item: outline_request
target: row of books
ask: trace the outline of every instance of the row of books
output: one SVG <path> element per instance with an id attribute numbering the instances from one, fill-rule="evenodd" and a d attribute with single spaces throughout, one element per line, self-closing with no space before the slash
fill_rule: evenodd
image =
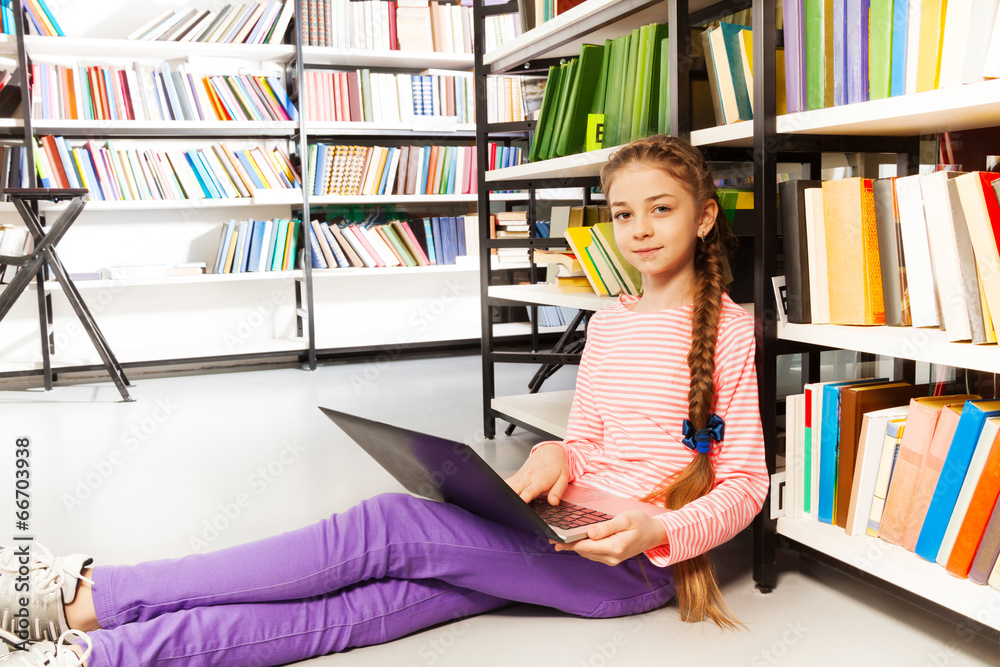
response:
<path id="1" fill-rule="evenodd" d="M 14 12 L 13 8 L 15 0 L 0 0 L 0 31 L 4 34 L 16 34 L 16 24 L 14 18 Z"/>
<path id="2" fill-rule="evenodd" d="M 186 7 L 166 10 L 128 36 L 131 40 L 261 44 L 280 44 L 294 15 L 294 0 L 275 1 L 268 2 L 230 3 L 215 11 Z"/>
<path id="3" fill-rule="evenodd" d="M 1000 314 L 1000 257 L 995 229 L 1000 228 L 1000 174 L 989 172 L 942 172 L 879 180 L 852 178 L 827 181 L 788 181 L 778 185 L 784 235 L 789 318 L 790 322 L 929 327 L 943 328 L 949 340 L 996 343 L 995 323 Z M 828 280 L 828 268 L 835 269 L 836 280 Z"/>
<path id="4" fill-rule="evenodd" d="M 309 180 L 314 195 L 350 195 L 475 194 L 477 190 L 475 146 L 409 146 L 395 147 L 312 144 L 309 155 Z"/>
<path id="5" fill-rule="evenodd" d="M 493 50 L 520 36 L 522 29 L 522 24 L 517 14 L 502 14 L 484 17 L 484 51 L 488 53 Z"/>
<path id="6" fill-rule="evenodd" d="M 786 420 L 786 515 L 841 526 L 850 535 L 870 535 L 912 551 L 924 559 L 945 566 L 950 574 L 1000 589 L 1000 568 L 997 564 L 1000 537 L 1000 400 L 983 400 L 972 394 L 933 396 L 928 385 L 917 386 L 880 379 L 805 384 L 804 393 L 788 397 Z"/>
<path id="7" fill-rule="evenodd" d="M 33 116 L 44 119 L 114 120 L 293 121 L 298 119 L 298 111 L 289 98 L 279 77 L 274 75 L 235 74 L 214 76 L 192 72 L 183 64 L 173 72 L 165 61 L 158 66 L 136 63 L 130 68 L 99 66 L 69 66 L 33 63 L 33 74 L 36 84 L 32 88 Z"/>
<path id="8" fill-rule="evenodd" d="M 312 220 L 309 232 L 311 247 L 312 267 L 318 269 L 360 267 L 407 267 L 455 264 L 458 256 L 467 255 L 466 232 L 468 226 L 477 224 L 478 216 L 429 217 L 409 220 L 387 220 L 380 212 L 373 212 L 365 221 L 350 222 L 339 216 L 331 222 Z"/>
<path id="9" fill-rule="evenodd" d="M 522 78 L 509 76 L 494 76 L 486 78 L 487 96 L 487 121 L 491 123 L 518 122 L 526 120 L 527 116 Z"/>
<path id="10" fill-rule="evenodd" d="M 784 0 L 785 79 L 789 112 L 809 110 L 931 90 L 1000 77 L 1000 17 L 997 0 L 978 0 L 967 2 L 946 2 L 942 0 L 847 0 L 830 4 L 820 0 Z"/>
<path id="11" fill-rule="evenodd" d="M 529 224 L 526 210 L 516 210 L 512 211 L 499 211 L 489 214 L 489 236 L 493 239 L 502 239 L 525 238 L 530 237 Z M 497 265 L 501 267 L 508 264 L 522 266 L 529 260 L 529 249 L 522 247 L 492 248 L 490 254 L 496 258 Z"/>
<path id="12" fill-rule="evenodd" d="M 217 274 L 274 271 L 286 271 L 296 268 L 296 255 L 301 224 L 298 220 L 274 218 L 270 220 L 231 220 L 223 226 L 217 253 L 212 271 Z"/>
<path id="13" fill-rule="evenodd" d="M 116 201 L 202 199 L 251 197 L 256 190 L 293 189 L 301 185 L 287 154 L 279 146 L 270 149 L 260 146 L 234 151 L 224 143 L 217 143 L 206 149 L 185 151 L 126 148 L 118 148 L 109 140 L 103 143 L 91 140 L 77 147 L 70 146 L 64 137 L 43 136 L 34 151 L 37 174 L 43 188 L 88 188 L 92 200 Z M 9 187 L 28 187 L 26 153 L 22 147 L 10 147 L 4 152 L 0 182 Z"/>
<path id="14" fill-rule="evenodd" d="M 558 66 L 550 67 L 537 125 L 529 150 L 529 158 L 532 162 L 585 151 L 589 115 L 603 114 L 603 146 L 623 144 L 640 137 L 669 132 L 669 110 L 668 87 L 664 85 L 668 54 L 666 25 L 650 24 L 599 45 L 583 44 L 579 57 Z"/>
<path id="15" fill-rule="evenodd" d="M 306 18 L 303 28 L 303 38 L 306 45 L 374 50 L 398 50 L 420 52 L 472 53 L 472 8 L 444 2 L 421 0 L 302 0 Z"/>
<path id="16" fill-rule="evenodd" d="M 537 311 L 538 325 L 544 327 L 566 327 L 572 322 L 578 312 L 577 309 L 561 306 L 538 306 Z M 532 308 L 528 308 L 528 314 L 530 320 Z"/>
<path id="17" fill-rule="evenodd" d="M 444 116 L 455 117 L 457 123 L 470 124 L 475 122 L 475 91 L 471 73 L 426 71 L 422 74 L 382 73 L 360 69 L 352 71 L 305 71 L 307 91 L 307 119 L 314 121 L 343 122 L 410 123 L 418 116 Z"/>
<path id="18" fill-rule="evenodd" d="M 525 151 L 522 147 L 511 146 L 495 143 L 491 143 L 488 158 L 488 169 L 492 170 L 523 164 Z"/>
<path id="19" fill-rule="evenodd" d="M 532 29 L 580 4 L 584 0 L 530 0 L 518 3 L 521 20 L 527 29 Z"/>
<path id="20" fill-rule="evenodd" d="M 753 115 L 753 31 L 747 26 L 721 21 L 718 25 L 700 32 L 709 80 L 709 88 L 716 124 L 721 125 L 743 120 L 751 120 Z M 786 97 L 784 49 L 779 47 L 776 51 L 776 113 L 780 115 L 788 112 Z"/>
<path id="21" fill-rule="evenodd" d="M 0 255 L 7 256 L 17 256 L 31 253 L 34 247 L 34 239 L 25 226 L 4 224 L 0 226 Z M 0 262 L 0 283 L 9 283 L 19 267 Z"/>
<path id="22" fill-rule="evenodd" d="M 29 34 L 44 36 L 64 36 L 62 29 L 52 13 L 45 0 L 23 0 L 22 5 L 26 19 L 22 24 L 27 28 Z M 13 11 L 14 3 L 9 1 L 10 12 L 5 12 L 5 20 L 12 23 L 14 15 Z M 15 34 L 13 29 L 8 34 Z"/>

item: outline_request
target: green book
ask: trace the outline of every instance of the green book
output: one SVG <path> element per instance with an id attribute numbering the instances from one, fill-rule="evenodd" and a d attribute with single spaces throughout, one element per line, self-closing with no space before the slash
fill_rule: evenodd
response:
<path id="1" fill-rule="evenodd" d="M 868 63 L 869 69 L 869 99 L 874 100 L 889 97 L 892 54 L 892 41 L 894 0 L 871 0 L 870 6 L 869 51 Z"/>
<path id="2" fill-rule="evenodd" d="M 826 69 L 825 22 L 826 0 L 805 0 L 803 9 L 806 82 L 806 105 L 808 110 L 826 108 Z"/>
<path id="3" fill-rule="evenodd" d="M 392 244 L 394 248 L 403 260 L 406 266 L 410 267 L 418 264 L 404 244 L 391 224 L 384 224 L 379 227 L 385 234 Z"/>
<path id="4" fill-rule="evenodd" d="M 362 69 L 360 79 L 362 98 L 362 110 L 363 120 L 367 122 L 372 122 L 374 118 L 370 72 L 368 69 Z"/>
<path id="5" fill-rule="evenodd" d="M 664 73 L 661 73 L 661 43 L 667 35 L 667 25 L 653 24 L 648 27 L 648 43 L 644 63 L 644 84 L 640 101 L 640 117 L 637 137 L 649 136 L 658 132 L 659 121 L 658 116 L 660 90 L 663 86 Z"/>
<path id="6" fill-rule="evenodd" d="M 297 257 L 299 230 L 301 223 L 297 220 L 292 220 L 289 231 L 292 237 L 290 244 L 288 244 L 288 251 L 287 264 L 288 270 L 293 270 L 299 267 L 296 266 Z"/>
<path id="7" fill-rule="evenodd" d="M 656 132 L 660 134 L 670 134 L 670 106 L 669 65 L 670 52 L 669 47 L 669 39 L 664 30 L 664 36 L 659 41 L 659 74 L 657 81 L 659 88 L 658 92 L 657 121 Z M 714 81 L 710 81 L 708 85 L 715 86 Z M 705 57 L 710 60 L 710 54 Z"/>
<path id="8" fill-rule="evenodd" d="M 635 89 L 640 41 L 640 29 L 637 28 L 630 33 L 628 43 L 628 49 L 623 69 L 623 87 L 619 102 L 620 106 L 619 116 L 620 132 L 617 144 L 623 144 L 629 142 L 631 138 L 633 95 Z"/>
<path id="9" fill-rule="evenodd" d="M 607 92 L 607 84 L 610 71 L 610 65 L 612 46 L 612 40 L 608 38 L 603 46 L 601 67 L 597 87 L 594 94 L 591 107 L 588 113 L 599 114 L 603 114 L 605 109 L 605 100 Z"/>
<path id="10" fill-rule="evenodd" d="M 536 162 L 540 160 L 540 150 L 549 126 L 552 121 L 554 101 L 558 94 L 559 82 L 562 69 L 558 66 L 550 66 L 546 87 L 545 87 L 539 115 L 529 148 L 528 157 L 530 162 Z"/>
<path id="11" fill-rule="evenodd" d="M 641 294 L 642 288 L 642 275 L 635 267 L 628 263 L 620 251 L 614 238 L 614 234 L 611 222 L 600 222 L 591 227 L 591 235 L 602 254 L 626 293 L 637 296 Z"/>
<path id="12" fill-rule="evenodd" d="M 631 89 L 632 101 L 632 109 L 629 139 L 633 140 L 646 135 L 644 123 L 648 123 L 648 103 L 649 87 L 651 83 L 652 72 L 647 67 L 651 49 L 650 37 L 651 31 L 651 26 L 647 25 L 639 28 L 639 45 L 637 51 L 637 59 L 635 65 L 635 78 L 634 85 Z M 644 109 L 644 100 L 647 104 Z"/>
<path id="13" fill-rule="evenodd" d="M 574 154 L 582 152 L 587 125 L 587 116 L 591 109 L 596 92 L 594 82 L 599 80 L 603 59 L 604 45 L 583 44 L 574 77 L 574 85 L 569 97 L 568 107 L 565 114 L 556 153 L 560 156 Z"/>
<path id="14" fill-rule="evenodd" d="M 720 22 L 719 26 L 725 43 L 726 55 L 728 59 L 730 74 L 735 92 L 739 120 L 751 120 L 753 116 L 750 101 L 751 92 L 746 79 L 740 43 L 743 39 L 742 31 L 751 29 L 745 26 L 724 22 Z"/>
<path id="15" fill-rule="evenodd" d="M 623 35 L 612 40 L 608 77 L 607 81 L 604 108 L 605 117 L 604 136 L 604 147 L 617 145 L 619 133 L 618 124 L 622 83 L 622 75 L 624 52 L 627 47 L 627 35 Z"/>
<path id="16" fill-rule="evenodd" d="M 556 111 L 551 139 L 548 143 L 545 155 L 550 158 L 559 156 L 558 148 L 564 129 L 568 112 L 570 95 L 576 84 L 578 70 L 579 58 L 574 58 L 564 65 L 565 70 Z"/>
<path id="17" fill-rule="evenodd" d="M 270 269 L 272 271 L 278 271 L 282 270 L 285 246 L 288 228 L 288 220 L 275 219 L 275 223 L 277 227 L 277 232 L 275 238 L 275 249 Z"/>

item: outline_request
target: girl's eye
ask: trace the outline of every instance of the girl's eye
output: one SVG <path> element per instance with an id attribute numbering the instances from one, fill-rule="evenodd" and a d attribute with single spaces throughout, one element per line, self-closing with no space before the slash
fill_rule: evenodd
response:
<path id="1" fill-rule="evenodd" d="M 672 210 L 669 206 L 663 205 L 659 205 L 654 209 L 656 213 L 663 214 L 668 213 Z"/>
<path id="2" fill-rule="evenodd" d="M 613 214 L 613 219 L 621 221 L 627 220 L 630 215 L 628 211 L 618 211 Z"/>

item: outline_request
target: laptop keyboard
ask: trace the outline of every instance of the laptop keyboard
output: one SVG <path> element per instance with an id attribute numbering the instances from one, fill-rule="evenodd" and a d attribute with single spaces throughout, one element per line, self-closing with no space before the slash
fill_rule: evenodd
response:
<path id="1" fill-rule="evenodd" d="M 612 516 L 589 508 L 562 501 L 558 506 L 552 506 L 542 497 L 529 503 L 530 507 L 547 523 L 562 529 L 572 529 L 609 520 L 613 518 Z"/>

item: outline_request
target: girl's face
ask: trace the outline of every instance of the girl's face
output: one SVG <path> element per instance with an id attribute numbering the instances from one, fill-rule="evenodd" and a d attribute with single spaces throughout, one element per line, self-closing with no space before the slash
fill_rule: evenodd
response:
<path id="1" fill-rule="evenodd" d="M 645 283 L 654 278 L 658 282 L 669 281 L 678 276 L 688 278 L 693 277 L 695 248 L 700 236 L 707 234 L 714 224 L 717 207 L 715 200 L 709 200 L 699 207 L 689 191 L 682 183 L 661 169 L 651 166 L 633 165 L 622 170 L 614 179 L 608 195 L 616 241 L 625 259 L 643 274 Z"/>

